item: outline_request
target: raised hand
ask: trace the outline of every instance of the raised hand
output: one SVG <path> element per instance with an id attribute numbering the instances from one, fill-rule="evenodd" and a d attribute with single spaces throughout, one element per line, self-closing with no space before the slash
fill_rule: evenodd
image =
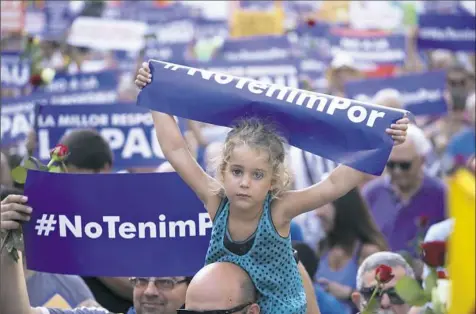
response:
<path id="1" fill-rule="evenodd" d="M 409 122 L 410 122 L 408 118 L 404 117 L 396 122 L 396 124 L 392 124 L 391 127 L 386 129 L 386 133 L 392 136 L 392 137 L 394 141 L 394 146 L 399 145 L 405 142 Z"/>
<path id="2" fill-rule="evenodd" d="M 151 82 L 151 75 L 149 66 L 148 62 L 144 62 L 142 65 L 142 66 L 138 71 L 138 73 L 136 77 L 135 84 L 137 87 L 141 89 Z"/>

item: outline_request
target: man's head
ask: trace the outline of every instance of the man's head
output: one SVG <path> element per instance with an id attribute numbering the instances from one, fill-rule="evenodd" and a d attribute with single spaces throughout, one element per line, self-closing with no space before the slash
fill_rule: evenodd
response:
<path id="1" fill-rule="evenodd" d="M 191 281 L 191 277 L 162 277 L 158 278 L 152 277 L 148 278 L 140 277 L 134 277 L 130 279 L 134 287 L 133 294 L 133 300 L 134 308 L 137 314 L 175 314 L 177 310 L 181 308 L 185 302 L 185 297 L 188 285 Z"/>
<path id="2" fill-rule="evenodd" d="M 401 94 L 397 90 L 388 88 L 389 89 L 383 89 L 378 92 L 374 97 L 372 102 L 377 105 L 393 108 L 398 109 L 402 109 L 403 107 L 402 98 Z"/>
<path id="3" fill-rule="evenodd" d="M 74 130 L 64 136 L 60 141 L 60 143 L 66 145 L 68 147 L 70 154 L 66 160 L 66 165 L 69 172 L 80 173 L 94 173 L 109 172 L 112 166 L 113 160 L 113 154 L 109 145 L 106 141 L 97 131 L 88 129 L 82 129 L 80 130 Z"/>
<path id="4" fill-rule="evenodd" d="M 414 274 L 412 269 L 402 256 L 398 254 L 390 252 L 379 252 L 371 255 L 364 260 L 358 269 L 357 278 L 357 291 L 352 294 L 352 299 L 355 305 L 361 310 L 366 306 L 377 283 L 375 273 L 378 266 L 381 265 L 391 266 L 394 277 L 391 281 L 383 285 L 383 289 L 384 293 L 377 299 L 379 306 L 376 314 L 407 314 L 410 309 L 410 305 L 404 303 L 395 291 L 394 288 L 399 279 L 405 276 L 414 278 Z"/>
<path id="5" fill-rule="evenodd" d="M 231 263 L 214 263 L 206 266 L 199 271 L 194 277 L 189 286 L 186 296 L 186 310 L 182 313 L 207 313 L 207 311 L 212 311 L 217 314 L 222 313 L 245 314 L 256 314 L 260 313 L 260 308 L 256 303 L 257 293 L 253 283 L 247 273 L 240 267 Z M 235 309 L 234 311 L 230 312 L 231 309 Z"/>
<path id="6" fill-rule="evenodd" d="M 392 184 L 402 192 L 406 192 L 410 191 L 418 185 L 422 177 L 425 157 L 431 150 L 431 146 L 425 136 L 421 129 L 411 123 L 407 130 L 407 140 L 400 145 L 394 146 L 388 160 L 386 169 L 391 179 Z"/>

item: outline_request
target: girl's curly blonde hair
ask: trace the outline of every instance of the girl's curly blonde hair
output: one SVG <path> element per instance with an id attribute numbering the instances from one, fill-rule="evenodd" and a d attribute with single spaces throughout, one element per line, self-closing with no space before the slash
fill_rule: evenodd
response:
<path id="1" fill-rule="evenodd" d="M 286 144 L 286 140 L 278 134 L 273 126 L 255 118 L 248 118 L 240 121 L 235 125 L 227 135 L 222 151 L 211 164 L 211 171 L 219 183 L 223 182 L 224 173 L 234 148 L 237 146 L 245 144 L 250 147 L 268 152 L 268 160 L 273 170 L 272 185 L 270 192 L 272 199 L 278 198 L 281 193 L 289 188 L 291 181 L 291 177 L 287 168 L 286 153 L 285 148 Z M 219 195 L 224 196 L 224 190 L 223 186 L 211 187 Z"/>

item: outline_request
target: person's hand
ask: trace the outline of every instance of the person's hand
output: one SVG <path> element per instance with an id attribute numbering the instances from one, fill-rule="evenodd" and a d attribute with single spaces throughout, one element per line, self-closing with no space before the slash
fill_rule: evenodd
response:
<path id="1" fill-rule="evenodd" d="M 27 197 L 22 195 L 12 195 L 7 196 L 1 203 L 0 229 L 2 231 L 19 229 L 20 225 L 20 222 L 25 222 L 30 220 L 30 216 L 32 212 L 32 208 L 26 205 Z"/>
<path id="2" fill-rule="evenodd" d="M 142 62 L 142 66 L 138 71 L 138 73 L 136 77 L 135 84 L 137 87 L 141 89 L 151 82 L 151 75 L 149 66 L 148 62 L 144 62 L 143 64 Z"/>
<path id="3" fill-rule="evenodd" d="M 399 145 L 405 142 L 409 121 L 410 123 L 409 118 L 405 117 L 396 122 L 396 123 L 391 125 L 391 128 L 387 128 L 386 130 L 387 134 L 391 135 L 394 141 L 394 146 Z"/>
<path id="4" fill-rule="evenodd" d="M 320 278 L 316 281 L 323 287 L 323 289 L 331 294 L 335 297 L 339 299 L 344 300 L 348 299 L 352 292 L 352 288 L 348 286 L 343 285 L 337 282 L 331 281 L 325 278 Z"/>

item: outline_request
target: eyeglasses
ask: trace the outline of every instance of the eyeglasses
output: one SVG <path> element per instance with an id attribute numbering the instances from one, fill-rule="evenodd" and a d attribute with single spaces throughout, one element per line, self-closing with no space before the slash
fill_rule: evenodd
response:
<path id="1" fill-rule="evenodd" d="M 388 294 L 387 295 L 391 303 L 395 305 L 400 305 L 405 304 L 405 301 L 401 299 L 401 298 L 396 291 L 394 287 L 387 289 L 382 291 L 380 294 L 376 294 L 374 298 L 379 304 L 381 301 L 381 299 L 384 294 Z M 375 287 L 363 288 L 360 291 L 360 293 L 367 302 L 371 297 L 376 287 L 374 286 Z"/>
<path id="2" fill-rule="evenodd" d="M 212 310 L 200 311 L 181 309 L 177 310 L 177 314 L 231 314 L 236 313 L 239 311 L 241 311 L 247 307 L 253 304 L 253 302 L 248 302 L 248 303 L 240 305 L 230 309 L 224 310 Z"/>
<path id="3" fill-rule="evenodd" d="M 397 167 L 404 171 L 408 171 L 411 167 L 413 163 L 412 161 L 394 162 L 396 161 L 389 161 L 387 162 L 387 166 L 390 170 L 394 170 Z"/>
<path id="4" fill-rule="evenodd" d="M 449 86 L 454 88 L 458 87 L 462 87 L 466 86 L 467 82 L 468 81 L 464 78 L 462 79 L 448 79 L 447 82 Z"/>
<path id="5" fill-rule="evenodd" d="M 131 283 L 134 287 L 140 288 L 147 287 L 149 283 L 149 282 L 153 282 L 157 289 L 168 290 L 172 290 L 174 289 L 176 285 L 187 282 L 189 280 L 185 279 L 181 280 L 177 280 L 170 278 L 157 278 L 153 277 L 149 278 L 143 277 L 133 277 L 129 279 Z"/>

